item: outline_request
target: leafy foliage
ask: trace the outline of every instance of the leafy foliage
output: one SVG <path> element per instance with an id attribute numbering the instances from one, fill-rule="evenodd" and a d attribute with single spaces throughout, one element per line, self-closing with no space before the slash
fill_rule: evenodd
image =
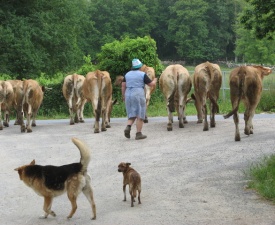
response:
<path id="1" fill-rule="evenodd" d="M 247 3 L 248 1 L 247 7 L 241 17 L 241 22 L 247 30 L 255 30 L 256 37 L 260 39 L 262 39 L 266 37 L 269 39 L 273 39 L 275 37 L 273 37 L 275 29 L 275 2 L 273 1 L 251 0 L 246 0 Z"/>
<path id="2" fill-rule="evenodd" d="M 156 43 L 153 39 L 148 36 L 143 37 L 145 38 L 139 38 L 133 39 L 126 37 L 120 41 L 115 41 L 111 43 L 108 43 L 101 47 L 101 52 L 96 56 L 99 62 L 97 67 L 102 70 L 106 70 L 110 73 L 113 81 L 117 75 L 123 75 L 130 70 L 131 66 L 131 62 L 133 58 L 137 58 L 141 60 L 145 64 L 154 68 L 159 74 L 162 69 L 161 64 L 156 52 Z"/>

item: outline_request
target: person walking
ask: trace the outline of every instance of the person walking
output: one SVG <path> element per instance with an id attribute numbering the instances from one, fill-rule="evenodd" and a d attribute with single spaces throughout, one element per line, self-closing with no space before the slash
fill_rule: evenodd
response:
<path id="1" fill-rule="evenodd" d="M 126 110 L 128 119 L 127 125 L 124 131 L 125 138 L 130 138 L 130 133 L 132 124 L 136 121 L 136 135 L 135 139 L 138 140 L 147 138 L 147 136 L 142 134 L 143 120 L 145 119 L 146 109 L 146 101 L 144 89 L 145 84 L 151 87 L 156 85 L 157 81 L 157 77 L 153 81 L 143 72 L 139 70 L 144 64 L 138 59 L 132 59 L 132 69 L 126 73 L 122 82 L 122 93 L 123 101 L 125 101 Z"/>

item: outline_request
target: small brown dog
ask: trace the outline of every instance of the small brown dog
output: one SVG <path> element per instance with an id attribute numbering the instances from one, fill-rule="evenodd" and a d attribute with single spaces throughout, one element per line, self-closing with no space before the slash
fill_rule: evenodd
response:
<path id="1" fill-rule="evenodd" d="M 128 183 L 129 187 L 129 192 L 131 196 L 131 207 L 133 207 L 134 206 L 133 202 L 135 201 L 136 193 L 138 190 L 138 200 L 140 205 L 141 203 L 140 199 L 141 187 L 141 179 L 140 174 L 131 167 L 130 168 L 131 163 L 129 163 L 121 162 L 118 166 L 118 172 L 122 172 L 123 174 L 123 187 L 124 197 L 124 201 L 126 201 L 126 186 Z"/>
<path id="2" fill-rule="evenodd" d="M 70 213 L 67 218 L 71 218 L 74 214 L 77 208 L 76 200 L 79 193 L 83 192 L 86 197 L 91 205 L 93 213 L 92 219 L 96 219 L 96 208 L 93 196 L 92 188 L 90 183 L 91 179 L 87 171 L 88 165 L 90 161 L 90 149 L 85 143 L 80 140 L 76 138 L 72 138 L 72 142 L 76 145 L 80 152 L 81 157 L 79 163 L 74 163 L 61 166 L 56 166 L 46 165 L 48 166 L 35 165 L 34 159 L 30 164 L 19 167 L 15 169 L 19 174 L 20 179 L 28 186 L 32 188 L 37 194 L 44 197 L 44 208 L 45 214 L 39 218 L 47 218 L 49 214 L 55 217 L 56 216 L 55 212 L 51 210 L 52 203 L 54 197 L 58 196 L 66 192 L 71 203 L 72 208 Z"/>

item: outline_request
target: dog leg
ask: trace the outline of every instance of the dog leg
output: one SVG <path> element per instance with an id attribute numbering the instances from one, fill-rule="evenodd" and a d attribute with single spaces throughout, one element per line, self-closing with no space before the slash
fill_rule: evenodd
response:
<path id="1" fill-rule="evenodd" d="M 71 192 L 72 193 L 68 193 L 68 197 L 71 203 L 72 208 L 70 213 L 67 217 L 68 219 L 71 218 L 72 218 L 72 217 L 76 211 L 77 207 L 76 198 L 77 200 L 77 193 Z"/>
<path id="2" fill-rule="evenodd" d="M 138 203 L 141 204 L 140 196 L 141 190 L 141 184 L 139 184 L 137 188 L 138 190 Z"/>
<path id="3" fill-rule="evenodd" d="M 90 203 L 92 208 L 93 216 L 91 219 L 94 220 L 96 219 L 96 207 L 93 196 L 93 191 L 91 185 L 88 183 L 87 183 L 83 190 L 83 192 L 86 197 Z"/>
<path id="4" fill-rule="evenodd" d="M 123 201 L 126 201 L 126 185 L 123 185 L 124 199 Z"/>
<path id="5" fill-rule="evenodd" d="M 49 197 L 44 197 L 44 206 L 43 208 L 45 212 L 46 213 L 38 218 L 40 218 L 45 219 L 43 218 L 47 218 L 49 214 L 53 216 L 54 218 L 56 215 L 51 209 L 53 198 Z"/>
<path id="6" fill-rule="evenodd" d="M 141 204 L 140 195 L 141 191 L 139 189 L 138 194 L 138 203 Z"/>
<path id="7" fill-rule="evenodd" d="M 131 195 L 131 207 L 134 207 L 134 197 L 135 196 Z"/>

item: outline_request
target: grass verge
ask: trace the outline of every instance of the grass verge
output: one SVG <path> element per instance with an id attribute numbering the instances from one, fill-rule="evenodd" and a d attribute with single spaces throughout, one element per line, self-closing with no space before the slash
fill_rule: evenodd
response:
<path id="1" fill-rule="evenodd" d="M 253 189 L 266 199 L 270 200 L 274 202 L 275 202 L 275 154 L 272 154 L 272 155 L 264 157 L 259 163 L 251 165 L 251 166 L 248 171 L 247 174 L 248 175 L 250 180 L 248 184 L 248 188 Z"/>

